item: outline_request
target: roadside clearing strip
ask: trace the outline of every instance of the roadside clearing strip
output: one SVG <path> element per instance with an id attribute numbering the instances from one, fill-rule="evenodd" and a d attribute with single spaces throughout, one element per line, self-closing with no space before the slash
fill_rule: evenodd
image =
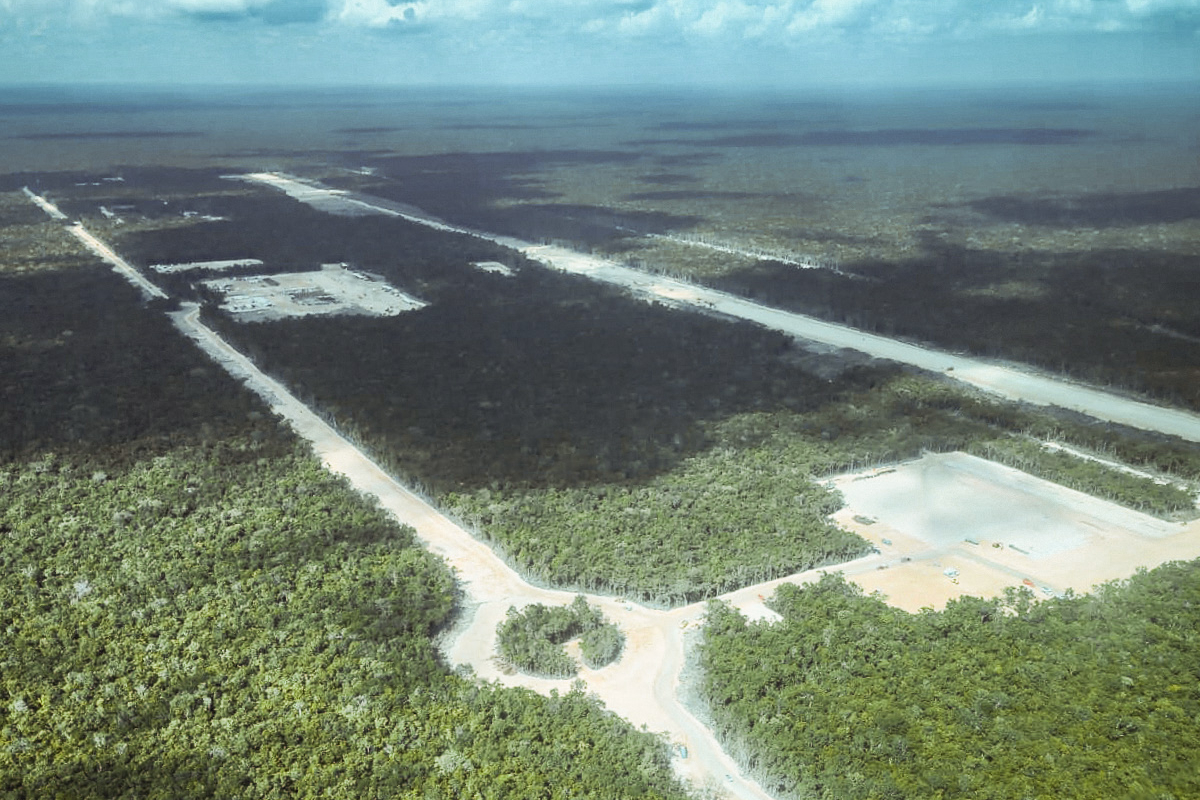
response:
<path id="1" fill-rule="evenodd" d="M 106 262 L 113 266 L 114 270 L 120 273 L 133 285 L 141 290 L 146 299 L 165 299 L 169 296 L 156 285 L 146 278 L 108 246 L 85 229 L 81 222 L 68 227 L 68 231 L 81 241 L 89 250 Z"/>
<path id="2" fill-rule="evenodd" d="M 627 267 L 608 260 L 556 246 L 542 245 L 452 225 L 414 209 L 408 212 L 397 210 L 392 202 L 322 187 L 316 183 L 276 173 L 258 173 L 235 178 L 268 185 L 312 206 L 334 213 L 360 214 L 367 210 L 443 230 L 480 238 L 513 248 L 546 266 L 626 288 L 636 294 L 680 307 L 690 307 L 748 320 L 792 336 L 915 366 L 1012 400 L 1044 406 L 1056 406 L 1102 420 L 1200 442 L 1200 416 L 1181 410 L 1159 406 L 1045 375 L 940 351 L 933 348 L 904 342 L 792 312 L 765 306 L 729 293 Z"/>

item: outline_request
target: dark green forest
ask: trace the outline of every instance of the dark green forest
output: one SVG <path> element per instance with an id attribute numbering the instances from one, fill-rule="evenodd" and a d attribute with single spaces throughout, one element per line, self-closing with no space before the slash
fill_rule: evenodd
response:
<path id="1" fill-rule="evenodd" d="M 846 469 L 954 449 L 1021 449 L 1024 469 L 1163 515 L 1191 506 L 1187 492 L 1059 454 L 1043 453 L 1028 437 L 1065 439 L 1190 478 L 1200 475 L 1200 454 L 1189 446 L 1008 407 L 880 363 L 852 368 L 806 353 L 787 337 L 744 323 L 648 304 L 582 278 L 546 271 L 490 244 L 393 219 L 332 217 L 270 192 L 260 207 L 239 193 L 210 199 L 211 211 L 229 214 L 230 221 L 172 231 L 137 232 L 124 239 L 144 262 L 167 250 L 175 261 L 254 255 L 276 265 L 303 243 L 313 264 L 355 253 L 361 264 L 431 301 L 430 307 L 398 317 L 287 320 L 243 326 L 210 309 L 207 320 L 402 478 L 469 523 L 524 575 L 557 586 L 627 595 L 659 605 L 684 603 L 815 566 L 841 562 L 866 552 L 866 543 L 825 520 L 841 501 L 813 480 Z M 477 271 L 465 259 L 496 258 L 519 268 L 512 278 Z"/>
<path id="2" fill-rule="evenodd" d="M 349 260 L 432 302 L 426 309 L 392 318 L 305 319 L 243 325 L 210 308 L 205 318 L 401 478 L 477 529 L 512 565 L 534 580 L 575 589 L 623 594 L 662 606 L 690 602 L 748 584 L 862 555 L 868 545 L 826 521 L 841 501 L 818 483 L 836 471 L 954 449 L 1001 455 L 1014 466 L 1163 516 L 1191 506 L 1189 492 L 1042 449 L 1035 440 L 1054 438 L 1193 480 L 1200 472 L 1200 451 L 1184 443 L 998 404 L 885 364 L 849 367 L 836 357 L 807 354 L 787 337 L 744 323 L 650 305 L 584 279 L 544 270 L 491 243 L 384 217 L 332 217 L 269 190 L 254 190 L 201 173 L 166 172 L 156 190 L 182 207 L 188 180 L 197 184 L 196 208 L 228 220 L 166 227 L 145 226 L 120 234 L 121 249 L 140 264 L 257 256 L 269 270 L 313 268 L 323 261 Z M 518 270 L 511 279 L 471 268 L 474 259 L 501 260 Z M 187 294 L 192 276 L 173 275 L 173 290 Z"/>
<path id="3" fill-rule="evenodd" d="M 768 260 L 743 268 L 692 266 L 688 257 L 648 265 L 760 301 L 888 335 L 928 342 L 944 348 L 1027 363 L 1102 385 L 1115 385 L 1188 408 L 1200 410 L 1200 316 L 1196 309 L 1198 257 L 1133 245 L 1085 251 L 1015 248 L 1009 252 L 975 248 L 955 241 L 971 234 L 959 217 L 968 213 L 976 230 L 1015 221 L 1044 230 L 1061 229 L 1066 240 L 1076 230 L 1174 222 L 1194 215 L 1196 189 L 1184 188 L 1169 191 L 1040 199 L 1004 196 L 987 197 L 961 206 L 933 204 L 922 221 L 935 227 L 923 232 L 912 257 L 840 263 L 840 271 L 801 269 Z M 586 181 L 595 170 L 636 161 L 645 151 L 598 150 L 530 153 L 463 153 L 415 157 L 382 156 L 371 160 L 379 173 L 369 179 L 342 177 L 341 182 L 381 196 L 419 206 L 459 223 L 538 241 L 558 241 L 585 251 L 596 250 L 640 262 L 641 234 L 686 234 L 712 226 L 737 230 L 738 204 L 719 205 L 722 218 L 707 217 L 720 190 L 673 191 L 632 208 L 627 201 L 639 195 L 609 198 L 610 205 L 578 205 L 545 191 L 543 176 L 553 173 L 557 179 Z M 700 170 L 686 160 L 722 159 L 728 154 L 708 152 L 681 155 L 676 178 L 685 186 Z M 823 235 L 853 239 L 870 235 L 868 231 L 848 230 Z M 709 253 L 697 252 L 697 264 L 713 262 Z M 570 191 L 593 196 L 582 183 Z"/>
<path id="4" fill-rule="evenodd" d="M 1200 562 L 1170 564 L 1097 589 L 1093 594 L 1036 602 L 1028 592 L 1014 590 L 996 599 L 963 598 L 949 603 L 944 611 L 911 614 L 892 608 L 832 574 L 807 589 L 784 585 L 769 603 L 784 619 L 776 624 L 752 623 L 720 602 L 710 605 L 699 651 L 703 694 L 717 734 L 768 790 L 782 797 L 856 799 L 958 798 L 1007 800 L 1024 797 L 1179 798 L 1200 796 L 1200 683 Z"/>
<path id="5" fill-rule="evenodd" d="M 445 565 L 415 546 L 411 533 L 327 473 L 270 413 L 176 333 L 165 317 L 61 232 L 5 196 L 0 281 L 0 791 L 15 797 L 399 796 L 404 797 L 681 797 L 659 738 L 634 730 L 577 690 L 550 698 L 478 683 L 448 671 L 430 642 L 452 616 L 456 589 Z M 663 309 L 577 279 L 542 271 L 495 247 L 389 220 L 306 214 L 293 200 L 261 205 L 213 181 L 204 211 L 235 214 L 230 222 L 131 231 L 118 245 L 141 263 L 258 256 L 277 270 L 355 259 L 434 304 L 398 318 L 287 321 L 242 327 L 209 309 L 208 319 L 406 481 L 422 486 L 532 578 L 673 605 L 862 553 L 867 545 L 826 522 L 841 500 L 819 481 L 836 472 L 954 448 L 997 454 L 1027 470 L 1164 514 L 1181 509 L 1188 497 L 1036 445 L 1051 438 L 1190 480 L 1200 477 L 1200 453 L 1188 444 L 998 403 L 884 364 L 842 368 L 754 326 Z M 905 615 L 831 577 L 812 590 L 782 589 L 774 602 L 783 623 L 756 625 L 715 604 L 701 650 L 703 689 L 718 730 L 772 791 L 831 797 L 1187 796 L 1197 793 L 1196 565 L 1174 565 L 1085 596 L 1034 603 L 1025 595 L 953 602 L 945 612 Z M 505 260 L 520 271 L 511 280 L 471 269 L 470 259 Z"/>
<path id="6" fill-rule="evenodd" d="M 1165 517 L 1175 512 L 1195 513 L 1194 494 L 1187 485 L 1177 483 L 1160 483 L 1147 477 L 1127 475 L 1122 479 L 1107 465 L 1094 461 L 1085 460 L 1063 451 L 1049 452 L 1039 443 L 1031 439 L 1009 438 L 991 441 L 974 442 L 967 448 L 969 452 L 995 462 L 1004 464 L 1070 488 L 1104 498 L 1133 509 Z"/>
<path id="7" fill-rule="evenodd" d="M 578 671 L 578 664 L 565 650 L 564 645 L 575 638 L 580 638 L 580 655 L 587 667 L 597 669 L 610 664 L 619 657 L 624 646 L 624 636 L 615 624 L 608 621 L 600 610 L 591 606 L 581 594 L 570 605 L 553 607 L 535 603 L 520 609 L 510 607 L 505 620 L 497 627 L 497 650 L 502 661 L 513 668 L 529 674 L 557 678 L 573 677 Z"/>
<path id="8" fill-rule="evenodd" d="M 29 238 L 18 227 L 42 224 L 6 209 L 0 256 L 0 373 L 3 449 L 0 453 L 0 795 L 16 798 L 365 797 L 683 797 L 660 738 L 635 730 L 579 691 L 549 697 L 482 684 L 453 674 L 440 660 L 430 639 L 452 615 L 457 590 L 446 565 L 417 547 L 410 532 L 321 468 L 311 454 L 254 399 L 171 328 L 166 318 L 109 270 L 67 247 L 40 260 L 27 251 L 40 240 L 58 246 L 52 226 Z"/>
<path id="9" fill-rule="evenodd" d="M 453 610 L 454 584 L 444 565 L 414 545 L 411 534 L 331 477 L 284 434 L 258 442 L 230 437 L 210 447 L 165 449 L 119 470 L 100 471 L 85 457 L 46 456 L 2 467 L 0 647 L 0 782 L 8 797 L 306 797 L 329 796 L 466 797 L 683 796 L 670 776 L 664 744 L 654 736 L 636 731 L 579 692 L 553 698 L 477 684 L 448 673 L 429 640 Z"/>
<path id="10" fill-rule="evenodd" d="M 1108 252 L 999 254 L 946 244 L 929 237 L 920 256 L 904 262 L 842 265 L 854 278 L 824 270 L 799 270 L 768 262 L 713 279 L 714 286 L 776 305 L 888 335 L 929 342 L 941 347 L 1018 361 L 1101 385 L 1116 385 L 1190 409 L 1200 409 L 1200 323 L 1195 302 L 1200 258 L 1153 251 L 1121 250 Z M 1023 287 L 1020 292 L 1008 293 L 1005 286 Z"/>
<path id="11" fill-rule="evenodd" d="M 124 257 L 139 265 L 249 258 L 263 260 L 264 266 L 235 270 L 221 274 L 292 272 L 318 269 L 321 264 L 347 262 L 359 269 L 384 274 L 397 286 L 433 303 L 465 286 L 489 286 L 489 276 L 469 266 L 473 261 L 498 261 L 515 268 L 528 263 L 519 253 L 475 237 L 450 234 L 383 216 L 334 216 L 301 203 L 277 191 L 216 178 L 214 173 L 202 170 L 180 174 L 169 173 L 162 179 L 148 174 L 145 184 L 126 188 L 137 193 L 124 199 L 157 215 L 158 204 L 147 200 L 147 194 L 168 197 L 168 206 L 224 219 L 212 221 L 163 220 L 150 216 L 144 224 L 115 226 L 99 218 L 94 221 Z M 154 278 L 175 296 L 194 297 L 193 282 L 214 276 L 181 273 Z M 78 205 L 94 216 L 98 198 Z"/>

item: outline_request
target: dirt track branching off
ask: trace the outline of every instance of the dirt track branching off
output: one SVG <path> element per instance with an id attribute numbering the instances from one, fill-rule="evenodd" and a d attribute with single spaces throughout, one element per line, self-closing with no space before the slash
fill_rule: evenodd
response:
<path id="1" fill-rule="evenodd" d="M 811 479 L 823 469 L 880 462 L 883 452 L 892 459 L 912 450 L 915 442 L 934 442 L 942 446 L 986 432 L 1012 431 L 1010 415 L 1002 406 L 951 392 L 947 395 L 941 382 L 903 376 L 888 370 L 870 369 L 846 374 L 844 382 L 823 386 L 817 399 L 796 394 L 795 388 L 783 379 L 768 397 L 777 398 L 775 406 L 700 416 L 696 421 L 705 437 L 692 445 L 695 454 L 675 458 L 675 463 L 688 464 L 701 455 L 746 459 L 753 484 L 773 485 L 761 470 L 789 447 L 802 447 L 781 460 L 800 466 L 794 476 L 783 473 L 781 486 L 814 486 Z M 194 314 L 178 318 L 179 324 L 199 339 L 207 339 L 220 360 L 239 363 L 238 371 L 267 395 L 306 419 L 312 415 L 281 386 L 271 382 L 217 338 L 196 325 Z M 395 503 L 395 486 L 374 473 L 378 470 L 358 454 L 347 471 L 361 487 Z M 329 463 L 336 468 L 347 455 L 345 439 L 314 419 L 303 423 L 322 429 L 317 438 L 327 447 Z M 453 549 L 467 546 L 464 533 L 448 531 L 444 533 L 422 533 L 433 546 Z M 409 496 L 404 502 L 401 518 L 431 516 L 430 510 Z M 492 563 L 473 575 L 473 582 L 491 581 L 505 571 Z M 789 363 L 788 347 L 778 350 L 759 348 L 764 358 L 776 358 L 781 366 Z M 678 710 L 667 712 L 673 724 L 687 730 L 687 714 Z M 757 790 L 751 782 L 738 781 L 739 790 L 751 797 Z M 616 616 L 626 623 L 638 615 L 627 609 Z M 652 626 L 653 636 L 661 637 L 666 618 Z M 706 478 L 713 485 L 727 474 L 719 471 Z M 446 521 L 429 520 L 434 527 L 446 529 Z M 625 475 L 623 485 L 636 486 L 639 482 Z M 537 594 L 525 585 L 519 585 L 520 594 Z M 622 512 L 638 508 L 635 502 L 623 505 Z M 888 408 L 899 414 L 890 415 L 873 413 Z M 668 496 L 672 504 L 688 499 Z M 661 696 L 657 701 L 671 707 L 671 702 Z M 702 733 L 699 745 L 710 747 Z M 447 756 L 446 765 L 460 762 Z M 882 429 L 879 423 L 896 423 Z M 755 582 L 748 576 L 743 586 Z M 808 375 L 802 368 L 795 375 Z M 480 491 L 497 491 L 491 486 Z"/>

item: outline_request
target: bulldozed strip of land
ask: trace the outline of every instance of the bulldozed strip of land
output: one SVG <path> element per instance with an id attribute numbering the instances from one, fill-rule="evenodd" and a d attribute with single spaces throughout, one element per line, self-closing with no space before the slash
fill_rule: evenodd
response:
<path id="1" fill-rule="evenodd" d="M 849 503 L 834 519 L 873 542 L 880 552 L 839 568 L 866 590 L 882 592 L 889 603 L 909 611 L 938 606 L 959 595 L 995 595 L 1008 586 L 1028 586 L 1047 596 L 1070 589 L 1086 591 L 1098 582 L 1127 576 L 1133 569 L 1200 555 L 1200 521 L 1186 524 L 1162 522 L 964 454 L 944 454 L 882 470 L 843 476 L 835 480 Z M 457 570 L 476 619 L 445 647 L 450 662 L 470 664 L 479 677 L 548 691 L 565 689 L 570 682 L 504 675 L 493 659 L 496 624 L 510 605 L 569 602 L 571 593 L 532 587 L 513 572 L 491 550 L 385 474 L 360 451 L 201 322 L 194 308 L 174 314 L 176 324 L 218 363 L 243 380 L 309 440 L 330 469 L 346 475 L 358 489 L 374 496 L 401 521 L 413 525 L 430 550 L 447 559 Z M 691 759 L 676 758 L 678 772 L 698 781 L 724 772 L 725 788 L 741 797 L 767 797 L 755 782 L 743 777 L 709 732 L 678 702 L 677 691 L 682 663 L 683 631 L 703 619 L 702 603 L 663 613 L 609 597 L 590 597 L 627 635 L 626 654 L 613 666 L 580 675 L 611 709 L 633 721 L 664 732 L 692 751 Z M 248 317 L 255 314 L 344 313 L 375 301 L 361 298 L 339 299 L 343 284 L 382 291 L 391 307 L 422 303 L 343 265 L 327 265 L 319 272 L 209 281 L 213 288 L 228 292 L 226 311 Z M 818 579 L 820 569 L 728 593 L 723 599 L 759 619 L 774 619 L 763 603 L 780 583 L 805 583 Z M 121 267 L 128 280 L 145 289 L 145 279 L 81 226 L 72 230 L 100 257 Z M 682 284 L 678 298 L 691 303 L 703 297 Z M 675 299 L 675 283 L 653 293 Z M 262 287 L 261 296 L 243 287 Z M 297 307 L 285 313 L 286 301 Z M 993 524 L 1005 515 L 1010 522 Z"/>
<path id="2" fill-rule="evenodd" d="M 180 272 L 199 271 L 221 271 L 237 267 L 263 266 L 263 261 L 252 258 L 244 259 L 207 261 L 173 264 L 157 264 L 151 265 L 150 269 L 162 274 L 171 274 Z"/>
<path id="3" fill-rule="evenodd" d="M 857 351 L 934 372 L 1008 399 L 1072 410 L 1094 418 L 1172 435 L 1194 442 L 1200 441 L 1200 416 L 1182 410 L 1155 405 L 1075 383 L 1059 378 L 979 359 L 956 355 L 926 346 L 917 345 L 776 308 L 718 290 L 636 270 L 605 259 L 559 246 L 541 245 L 445 223 L 417 209 L 396 210 L 392 202 L 363 195 L 347 196 L 346 192 L 277 173 L 255 173 L 231 178 L 267 185 L 309 205 L 332 214 L 372 213 L 399 217 L 440 230 L 486 239 L 515 249 L 546 266 L 623 287 L 634 294 L 676 306 L 688 306 L 748 320 L 805 340 Z"/>

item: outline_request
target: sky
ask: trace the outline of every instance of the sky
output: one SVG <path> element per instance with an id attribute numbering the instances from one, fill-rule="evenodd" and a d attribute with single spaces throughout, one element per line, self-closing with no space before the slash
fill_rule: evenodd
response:
<path id="1" fill-rule="evenodd" d="M 773 87 L 847 85 L 967 85 L 1200 80 L 1200 0 L 416 0 L 0 0 L 0 84 L 104 83 L 296 85 L 757 85 Z"/>

